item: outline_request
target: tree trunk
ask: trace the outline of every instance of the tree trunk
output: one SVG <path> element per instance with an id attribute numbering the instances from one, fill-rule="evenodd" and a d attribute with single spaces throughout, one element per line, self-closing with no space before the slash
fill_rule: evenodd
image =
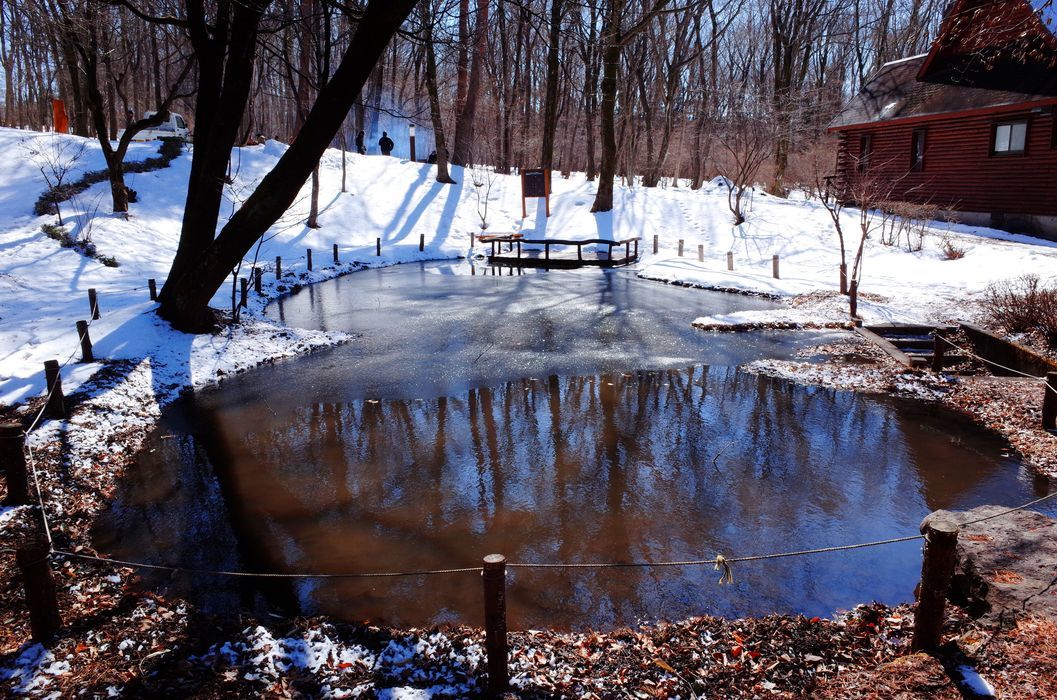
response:
<path id="1" fill-rule="evenodd" d="M 611 211 L 613 207 L 613 191 L 616 172 L 617 149 L 615 133 L 615 119 L 617 82 L 621 51 L 618 33 L 620 19 L 619 10 L 610 8 L 601 34 L 602 56 L 602 67 L 600 125 L 602 149 L 597 192 L 591 211 L 596 213 Z"/>
<path id="2" fill-rule="evenodd" d="M 558 109 L 559 57 L 561 23 L 563 10 L 563 0 L 552 0 L 551 5 L 544 109 L 542 143 L 541 167 L 548 171 L 553 170 L 554 142 Z"/>
<path id="3" fill-rule="evenodd" d="M 282 157 L 216 237 L 188 253 L 187 263 L 168 278 L 158 312 L 179 330 L 202 331 L 211 327 L 214 321 L 208 303 L 224 282 L 228 273 L 288 208 L 338 130 L 389 41 L 415 6 L 416 0 L 372 0 L 367 6 L 354 36 L 333 76 L 321 90 L 303 128 Z M 225 102 L 225 106 L 240 117 L 248 97 L 245 93 L 250 82 L 246 79 L 241 82 L 243 99 L 235 105 Z M 255 19 L 247 16 L 246 37 L 255 37 L 260 15 L 257 11 Z M 222 113 L 225 121 L 212 125 L 212 134 L 219 134 L 235 115 Z M 186 217 L 184 235 L 192 239 L 191 244 L 202 241 L 202 234 L 188 233 Z M 215 228 L 216 217 L 210 222 L 204 222 L 200 213 L 194 219 L 205 224 L 210 232 Z M 238 12 L 253 12 L 241 4 Z M 233 142 L 228 140 L 225 154 L 229 153 Z M 239 47 L 232 47 L 231 53 L 240 55 Z"/>
<path id="4" fill-rule="evenodd" d="M 446 184 L 456 183 L 449 174 L 446 142 L 439 96 L 433 30 L 433 17 L 429 6 L 431 0 L 425 0 L 418 6 L 425 30 L 425 81 L 429 98 L 431 118 L 434 134 L 436 153 L 437 181 Z"/>
<path id="5" fill-rule="evenodd" d="M 471 62 L 465 97 L 461 111 L 456 114 L 455 133 L 451 160 L 457 165 L 470 165 L 474 160 L 474 145 L 475 121 L 485 54 L 490 0 L 478 0 L 474 36 L 474 49 Z"/>
<path id="6" fill-rule="evenodd" d="M 189 279 L 202 264 L 201 257 L 214 241 L 221 205 L 228 162 L 249 96 L 259 23 L 269 0 L 246 1 L 235 5 L 230 15 L 222 18 L 231 35 L 214 39 L 207 33 L 205 7 L 200 0 L 188 0 L 188 15 L 192 24 L 190 32 L 195 55 L 198 88 L 195 109 L 194 156 L 191 165 L 180 242 L 165 284 L 159 295 L 161 313 L 183 329 L 196 328 L 203 331 L 208 325 L 207 310 L 208 298 L 203 304 L 190 297 L 185 288 L 200 283 Z M 210 298 L 226 275 L 226 270 L 209 293 Z"/>

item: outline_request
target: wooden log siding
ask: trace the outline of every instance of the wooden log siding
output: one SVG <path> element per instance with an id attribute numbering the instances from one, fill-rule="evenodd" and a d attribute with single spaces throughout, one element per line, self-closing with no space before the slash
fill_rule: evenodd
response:
<path id="1" fill-rule="evenodd" d="M 997 109 L 974 114 L 942 115 L 846 127 L 839 130 L 837 175 L 840 183 L 847 183 L 855 176 L 861 137 L 868 133 L 873 137 L 869 171 L 896 182 L 893 200 L 932 204 L 955 211 L 995 213 L 1016 215 L 1057 216 L 1057 127 L 1054 114 L 1023 109 L 1010 111 Z M 1028 121 L 1025 154 L 991 155 L 994 123 L 1019 120 Z M 911 171 L 913 133 L 919 130 L 925 130 L 924 167 L 919 171 Z"/>

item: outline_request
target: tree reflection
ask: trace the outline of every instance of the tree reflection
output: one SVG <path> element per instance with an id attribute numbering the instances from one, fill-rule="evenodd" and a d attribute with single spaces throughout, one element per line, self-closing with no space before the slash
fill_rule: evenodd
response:
<path id="1" fill-rule="evenodd" d="M 951 418 L 932 410 L 915 414 L 891 402 L 748 375 L 731 368 L 698 366 L 683 369 L 521 379 L 431 400 L 373 400 L 309 405 L 276 416 L 217 411 L 194 441 L 220 475 L 220 498 L 241 552 L 283 571 L 384 571 L 474 566 L 488 552 L 501 552 L 514 562 L 588 562 L 710 558 L 716 554 L 742 555 L 879 538 L 915 530 L 920 519 L 934 505 L 972 505 L 1001 466 L 993 438 L 975 433 L 967 443 L 950 440 Z M 628 624 L 636 619 L 700 613 L 746 614 L 789 609 L 818 613 L 870 598 L 907 599 L 919 560 L 915 546 L 826 558 L 780 560 L 739 571 L 735 587 L 717 588 L 703 569 L 513 570 L 510 593 L 514 625 Z M 478 620 L 479 582 L 474 576 L 326 581 L 297 589 L 305 607 L 352 619 L 413 623 Z M 188 503 L 175 499 L 129 518 L 150 523 Z M 158 464 L 186 462 L 186 447 L 162 443 Z M 850 568 L 872 572 L 866 579 L 849 577 Z M 944 465 L 958 463 L 957 478 Z"/>

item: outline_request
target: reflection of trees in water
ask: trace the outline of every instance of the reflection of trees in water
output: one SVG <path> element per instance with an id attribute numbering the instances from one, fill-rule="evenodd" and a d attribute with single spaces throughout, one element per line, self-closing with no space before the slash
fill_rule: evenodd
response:
<path id="1" fill-rule="evenodd" d="M 677 370 L 518 380 L 434 400 L 321 403 L 246 423 L 245 416 L 224 417 L 214 431 L 243 437 L 222 441 L 232 480 L 224 499 L 242 501 L 231 513 L 277 568 L 328 571 L 413 569 L 473 565 L 485 552 L 500 551 L 514 561 L 582 562 L 706 558 L 718 553 L 746 554 L 885 536 L 919 517 L 930 472 L 908 466 L 907 423 L 883 404 L 853 394 L 801 387 L 724 368 L 693 367 Z M 514 571 L 513 609 L 531 612 L 533 622 L 590 619 L 597 623 L 629 621 L 640 615 L 764 611 L 790 600 L 830 600 L 834 587 L 863 598 L 847 581 L 840 559 L 824 561 L 781 560 L 751 574 L 752 585 L 716 590 L 702 570 L 639 570 L 556 572 Z M 334 581 L 301 589 L 323 609 L 355 618 L 382 616 L 419 622 L 478 609 L 477 579 L 436 578 L 428 580 Z M 883 575 L 889 554 L 877 552 L 854 561 Z M 945 440 L 928 457 L 949 460 L 960 453 Z"/>

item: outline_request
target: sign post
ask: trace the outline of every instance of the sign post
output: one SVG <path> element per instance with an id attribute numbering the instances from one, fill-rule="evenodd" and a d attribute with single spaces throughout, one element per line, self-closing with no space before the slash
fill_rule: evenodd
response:
<path id="1" fill-rule="evenodd" d="M 526 198 L 545 198 L 546 216 L 550 216 L 549 202 L 550 186 L 550 170 L 540 169 L 521 169 L 523 218 L 527 218 Z"/>

